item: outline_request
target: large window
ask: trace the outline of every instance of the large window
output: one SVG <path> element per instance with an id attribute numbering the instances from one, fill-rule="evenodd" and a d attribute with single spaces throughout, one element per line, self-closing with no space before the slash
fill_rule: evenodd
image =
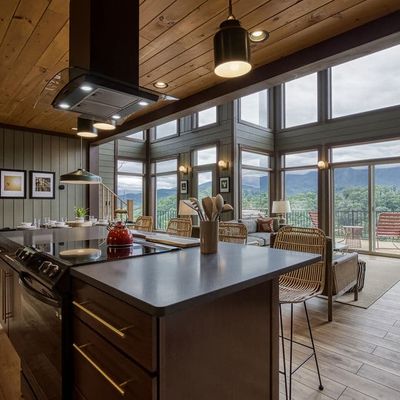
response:
<path id="1" fill-rule="evenodd" d="M 217 121 L 217 107 L 212 107 L 201 111 L 197 113 L 197 127 L 203 127 L 208 125 L 215 124 Z"/>
<path id="2" fill-rule="evenodd" d="M 332 117 L 338 117 L 368 111 L 400 104 L 400 45 L 393 47 L 350 61 L 332 68 Z"/>
<path id="3" fill-rule="evenodd" d="M 155 138 L 156 140 L 175 135 L 178 133 L 178 122 L 179 121 L 175 120 L 174 121 L 170 121 L 166 123 L 159 125 L 155 127 Z"/>
<path id="4" fill-rule="evenodd" d="M 155 221 L 156 229 L 166 230 L 169 219 L 176 217 L 177 211 L 177 159 L 168 159 L 170 160 L 159 161 L 154 163 L 154 170 L 155 174 L 154 178 L 155 194 Z"/>
<path id="5" fill-rule="evenodd" d="M 259 92 L 251 94 L 247 96 L 242 97 L 239 101 L 240 105 L 240 121 L 247 122 L 259 126 L 266 128 L 268 127 L 268 90 L 264 90 Z"/>
<path id="6" fill-rule="evenodd" d="M 289 200 L 291 207 L 291 212 L 287 216 L 288 223 L 292 225 L 299 226 L 310 227 L 314 225 L 313 221 L 318 220 L 318 180 L 317 165 L 318 151 L 307 151 L 309 152 L 288 153 L 283 156 L 283 167 L 284 189 L 285 200 Z"/>
<path id="7" fill-rule="evenodd" d="M 318 121 L 318 101 L 317 78 L 317 72 L 288 82 L 284 84 L 285 98 L 285 128 L 301 125 Z"/>
<path id="8" fill-rule="evenodd" d="M 400 157 L 400 140 L 385 141 L 341 147 L 335 147 L 331 149 L 331 155 L 333 170 L 333 211 L 334 233 L 336 241 L 342 241 L 351 248 L 361 251 L 400 255 L 400 238 L 395 229 L 400 223 L 400 165 L 398 161 Z"/>
<path id="9" fill-rule="evenodd" d="M 243 150 L 241 152 L 241 214 L 242 218 L 252 215 L 269 214 L 269 201 L 270 159 L 268 155 L 260 153 Z"/>
<path id="10" fill-rule="evenodd" d="M 193 153 L 193 187 L 194 191 L 193 195 L 200 200 L 205 197 L 215 195 L 216 164 L 217 162 L 217 149 L 216 145 L 211 147 L 197 149 Z"/>
<path id="11" fill-rule="evenodd" d="M 134 207 L 134 219 L 143 214 L 143 203 L 144 167 L 142 162 L 122 159 L 117 159 L 117 193 L 120 198 L 125 201 L 128 200 L 132 200 Z M 117 204 L 117 207 L 125 208 L 122 204 Z"/>

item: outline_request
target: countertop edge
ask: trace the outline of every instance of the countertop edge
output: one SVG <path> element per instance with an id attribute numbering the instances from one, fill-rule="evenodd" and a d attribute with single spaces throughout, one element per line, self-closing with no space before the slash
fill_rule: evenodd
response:
<path id="1" fill-rule="evenodd" d="M 320 260 L 321 256 L 316 256 L 310 260 L 298 263 L 289 267 L 283 268 L 278 272 L 273 272 L 258 276 L 223 288 L 217 289 L 201 295 L 176 303 L 163 306 L 159 306 L 147 303 L 133 296 L 123 292 L 105 283 L 91 277 L 81 272 L 75 268 L 71 268 L 71 275 L 95 287 L 100 290 L 117 298 L 139 309 L 144 312 L 153 316 L 160 317 L 179 311 L 191 306 L 208 302 L 226 295 L 234 293 L 276 278 L 283 274 L 316 262 Z"/>

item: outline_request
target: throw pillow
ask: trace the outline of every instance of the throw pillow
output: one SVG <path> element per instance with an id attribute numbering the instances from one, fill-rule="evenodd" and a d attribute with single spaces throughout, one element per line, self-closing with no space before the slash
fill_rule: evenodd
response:
<path id="1" fill-rule="evenodd" d="M 260 232 L 273 232 L 273 218 L 258 218 L 257 221 L 257 231 Z"/>

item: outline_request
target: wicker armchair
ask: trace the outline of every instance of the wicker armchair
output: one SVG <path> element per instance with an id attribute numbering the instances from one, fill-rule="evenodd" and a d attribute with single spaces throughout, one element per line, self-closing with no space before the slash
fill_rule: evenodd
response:
<path id="1" fill-rule="evenodd" d="M 172 218 L 168 223 L 167 229 L 167 233 L 172 235 L 179 236 L 187 237 L 191 237 L 192 231 L 192 223 L 190 219 L 182 218 Z"/>
<path id="2" fill-rule="evenodd" d="M 319 382 L 319 390 L 323 389 L 310 322 L 306 305 L 306 301 L 322 293 L 324 287 L 327 256 L 327 239 L 324 233 L 320 229 L 314 228 L 304 228 L 287 226 L 280 229 L 276 236 L 273 248 L 317 254 L 321 255 L 321 261 L 315 263 L 296 270 L 281 276 L 279 280 L 279 293 L 281 333 L 284 371 L 282 371 L 285 377 L 285 382 L 286 398 L 291 400 L 292 388 L 292 375 L 297 369 L 293 371 L 292 359 L 293 357 L 293 303 L 303 303 L 305 311 L 309 332 L 311 342 L 311 346 L 302 345 L 311 349 L 312 353 L 307 360 L 313 356 L 315 359 Z M 289 370 L 289 389 L 287 381 L 285 350 L 285 341 L 282 318 L 282 304 L 291 304 L 291 310 L 290 337 L 289 339 L 290 343 L 289 357 L 290 361 Z"/>
<path id="3" fill-rule="evenodd" d="M 247 240 L 247 228 L 243 223 L 219 222 L 219 240 L 225 242 L 244 244 L 246 244 Z"/>
<path id="4" fill-rule="evenodd" d="M 153 228 L 153 218 L 150 216 L 141 216 L 139 217 L 138 217 L 133 226 L 133 229 L 142 231 L 151 232 Z"/>

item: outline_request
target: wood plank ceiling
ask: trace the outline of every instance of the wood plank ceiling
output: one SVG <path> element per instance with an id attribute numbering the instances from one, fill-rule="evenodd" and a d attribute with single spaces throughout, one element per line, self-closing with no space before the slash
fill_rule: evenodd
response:
<path id="1" fill-rule="evenodd" d="M 39 95 L 49 80 L 59 71 L 68 66 L 69 0 L 1 0 L 0 15 L 0 123 L 73 134 L 72 128 L 76 125 L 76 114 L 52 109 L 50 104 L 38 100 Z M 153 90 L 153 82 L 160 80 L 168 83 L 169 88 L 159 91 L 182 99 L 223 81 L 213 73 L 213 37 L 219 25 L 227 17 L 227 0 L 140 0 L 140 85 Z M 255 67 L 268 63 L 400 9 L 400 0 L 233 0 L 234 14 L 248 30 L 263 28 L 271 33 L 267 42 L 252 45 L 252 60 Z M 165 102 L 159 102 L 141 113 L 163 106 Z"/>

